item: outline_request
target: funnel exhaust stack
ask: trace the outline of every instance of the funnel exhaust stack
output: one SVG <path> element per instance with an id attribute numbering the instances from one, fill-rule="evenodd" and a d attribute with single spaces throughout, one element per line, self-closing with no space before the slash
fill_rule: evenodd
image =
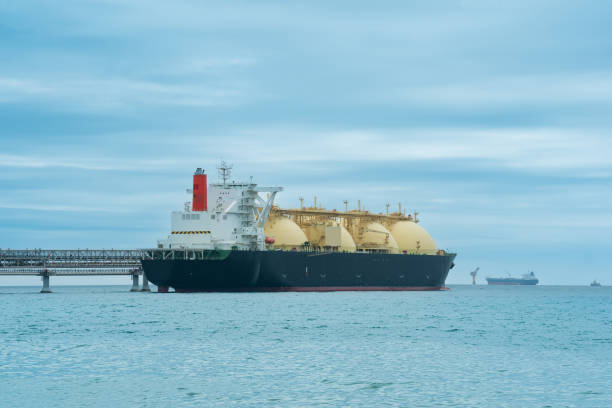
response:
<path id="1" fill-rule="evenodd" d="M 192 211 L 207 211 L 207 176 L 202 168 L 197 168 L 193 176 L 193 192 Z"/>

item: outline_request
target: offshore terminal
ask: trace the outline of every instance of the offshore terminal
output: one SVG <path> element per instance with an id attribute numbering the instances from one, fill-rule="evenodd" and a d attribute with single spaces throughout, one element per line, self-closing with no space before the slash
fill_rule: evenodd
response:
<path id="1" fill-rule="evenodd" d="M 361 208 L 350 210 L 346 201 L 344 211 L 324 209 L 314 199 L 314 206 L 306 207 L 301 198 L 299 208 L 283 209 L 273 204 L 282 187 L 262 187 L 252 182 L 230 182 L 231 167 L 223 162 L 219 167 L 219 182 L 208 184 L 206 172 L 199 168 L 195 171 L 191 190 L 192 201 L 186 202 L 183 210 L 171 212 L 171 228 L 167 238 L 158 240 L 156 248 L 133 250 L 0 250 L 0 274 L 41 275 L 43 282 L 43 292 L 49 292 L 49 277 L 53 275 L 133 275 L 133 290 L 149 291 L 148 281 L 154 283 L 160 292 L 166 292 L 171 288 L 178 292 L 209 291 L 329 291 L 352 290 L 445 290 L 445 281 L 456 255 L 438 248 L 430 234 L 419 225 L 418 213 L 407 214 L 399 204 L 396 212 L 390 212 L 387 204 L 385 213 L 373 213 Z M 144 277 L 142 290 L 138 284 L 140 274 Z"/>

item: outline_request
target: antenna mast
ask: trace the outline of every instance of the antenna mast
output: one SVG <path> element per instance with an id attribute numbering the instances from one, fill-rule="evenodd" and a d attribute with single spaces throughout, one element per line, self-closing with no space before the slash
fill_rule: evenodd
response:
<path id="1" fill-rule="evenodd" d="M 219 178 L 223 180 L 223 185 L 225 186 L 227 181 L 231 176 L 231 171 L 234 165 L 228 164 L 224 161 L 220 161 L 222 162 L 217 166 Z"/>

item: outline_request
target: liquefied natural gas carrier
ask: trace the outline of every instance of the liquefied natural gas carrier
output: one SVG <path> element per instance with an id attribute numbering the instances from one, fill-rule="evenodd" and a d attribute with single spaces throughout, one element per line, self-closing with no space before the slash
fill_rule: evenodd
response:
<path id="1" fill-rule="evenodd" d="M 432 237 L 418 224 L 417 213 L 408 215 L 399 207 L 397 212 L 389 214 L 376 214 L 361 209 L 349 210 L 345 200 L 345 211 L 327 210 L 316 206 L 305 208 L 302 201 L 299 209 L 282 209 L 273 205 L 276 194 L 281 191 L 282 187 L 261 187 L 251 182 L 229 182 L 231 166 L 223 164 L 219 167 L 220 183 L 207 185 L 207 175 L 198 167 L 193 177 L 193 201 L 185 203 L 184 211 L 176 211 L 171 213 L 171 232 L 167 239 L 160 240 L 156 249 L 146 250 L 142 264 L 146 277 L 163 292 L 172 287 L 178 292 L 205 291 L 327 291 L 350 290 L 444 290 L 445 280 L 453 264 L 455 254 L 438 249 Z M 259 193 L 268 193 L 264 199 Z"/>

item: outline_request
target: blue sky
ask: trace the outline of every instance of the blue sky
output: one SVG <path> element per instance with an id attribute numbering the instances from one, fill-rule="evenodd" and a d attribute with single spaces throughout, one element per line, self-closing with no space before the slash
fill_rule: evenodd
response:
<path id="1" fill-rule="evenodd" d="M 277 2 L 131 1 L 5 1 L 0 8 L 0 248 L 149 247 L 168 232 L 170 211 L 182 207 L 194 168 L 213 169 L 220 159 L 234 163 L 236 179 L 252 177 L 261 184 L 285 186 L 277 202 L 282 206 L 297 206 L 299 195 L 310 201 L 315 194 L 327 208 L 342 208 L 345 198 L 355 206 L 359 198 L 368 210 L 383 211 L 386 202 L 419 211 L 422 223 L 441 246 L 459 253 L 448 283 L 468 283 L 470 270 L 480 265 L 482 275 L 520 274 L 532 268 L 546 284 L 586 284 L 595 278 L 612 285 L 609 257 L 612 247 L 612 34 L 612 3 L 597 1 L 514 1 L 504 5 L 488 1 Z M 31 281 L 24 278 L 0 277 L 0 285 Z"/>

